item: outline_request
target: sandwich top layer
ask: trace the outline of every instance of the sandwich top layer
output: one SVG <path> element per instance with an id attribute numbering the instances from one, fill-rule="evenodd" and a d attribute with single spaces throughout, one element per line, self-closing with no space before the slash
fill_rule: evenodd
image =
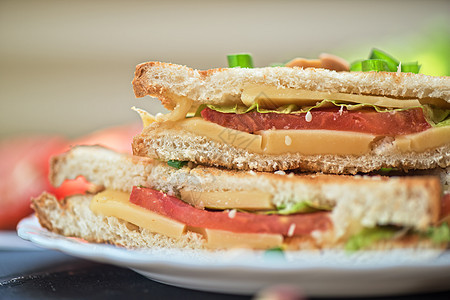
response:
<path id="1" fill-rule="evenodd" d="M 448 166 L 450 161 L 448 153 L 450 138 L 450 78 L 408 73 L 382 72 L 337 72 L 324 69 L 279 67 L 257 68 L 235 68 L 200 71 L 173 64 L 151 62 L 138 65 L 133 83 L 136 96 L 150 95 L 160 98 L 165 106 L 173 111 L 169 114 L 153 118 L 141 111 L 145 127 L 142 133 L 134 139 L 133 150 L 134 155 L 154 157 L 164 160 L 186 160 L 199 163 L 237 169 L 251 169 L 261 171 L 285 170 L 301 168 L 305 171 L 320 171 L 330 173 L 344 173 L 369 172 L 380 168 L 425 169 Z M 327 167 L 320 166 L 321 160 Z"/>
<path id="2" fill-rule="evenodd" d="M 142 97 L 148 95 L 159 98 L 168 109 L 175 107 L 180 97 L 193 100 L 197 106 L 201 104 L 226 105 L 245 104 L 247 105 L 262 93 L 281 92 L 280 99 L 290 98 L 314 100 L 326 98 L 342 98 L 351 102 L 362 103 L 385 102 L 387 106 L 395 106 L 418 104 L 417 100 L 436 103 L 441 106 L 446 106 L 450 101 L 450 78 L 429 76 L 421 74 L 384 72 L 338 72 L 325 69 L 277 67 L 255 68 L 238 68 L 214 69 L 203 71 L 195 70 L 185 66 L 158 62 L 147 62 L 137 66 L 133 83 L 134 92 L 137 97 Z M 276 99 L 273 94 L 269 98 Z"/>

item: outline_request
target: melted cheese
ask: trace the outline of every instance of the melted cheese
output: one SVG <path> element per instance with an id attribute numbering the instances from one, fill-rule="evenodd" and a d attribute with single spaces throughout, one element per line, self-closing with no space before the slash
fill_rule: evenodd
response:
<path id="1" fill-rule="evenodd" d="M 283 240 L 283 236 L 279 234 L 269 234 L 239 233 L 235 233 L 226 231 L 209 229 L 205 229 L 205 234 L 207 241 L 206 246 L 210 248 L 227 248 L 240 247 L 256 249 L 268 249 L 282 246 Z"/>
<path id="2" fill-rule="evenodd" d="M 156 117 L 156 121 L 160 122 L 169 121 L 175 121 L 183 119 L 186 117 L 187 113 L 191 111 L 191 107 L 193 106 L 193 100 L 187 97 L 179 96 L 175 95 L 171 95 L 171 98 L 176 104 L 174 108 L 170 113 Z"/>
<path id="3" fill-rule="evenodd" d="M 91 201 L 90 208 L 94 213 L 107 216 L 113 216 L 149 230 L 152 232 L 163 234 L 170 237 L 177 238 L 181 237 L 185 230 L 187 225 L 160 215 L 129 202 L 130 193 L 128 193 L 112 190 L 106 190 L 95 195 Z"/>
<path id="4" fill-rule="evenodd" d="M 146 111 L 142 109 L 137 108 L 133 106 L 131 109 L 137 112 L 139 115 L 143 124 L 143 126 L 144 128 L 148 126 L 156 121 L 155 117 Z"/>
<path id="5" fill-rule="evenodd" d="M 422 105 L 417 99 L 398 99 L 381 96 L 361 95 L 341 93 L 334 93 L 294 89 L 288 89 L 290 88 L 280 89 L 272 86 L 260 85 L 247 85 L 244 89 L 241 96 L 241 101 L 248 107 L 257 102 L 264 107 L 271 108 L 275 108 L 283 105 L 292 104 L 296 104 L 300 106 L 309 106 L 314 105 L 319 101 L 326 99 L 343 101 L 353 103 L 358 103 L 371 104 L 382 107 L 403 108 Z"/>
<path id="6" fill-rule="evenodd" d="M 271 201 L 273 195 L 259 191 L 205 191 L 201 192 L 185 189 L 181 189 L 180 192 L 182 200 L 198 208 L 204 208 L 204 207 L 216 209 L 237 209 L 256 210 L 275 209 Z"/>

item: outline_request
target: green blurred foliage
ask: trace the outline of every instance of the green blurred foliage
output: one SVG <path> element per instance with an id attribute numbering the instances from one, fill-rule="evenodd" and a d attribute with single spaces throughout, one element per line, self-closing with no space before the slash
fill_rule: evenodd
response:
<path id="1" fill-rule="evenodd" d="M 439 76 L 450 76 L 450 22 L 447 20 L 437 20 L 416 33 L 405 36 L 387 36 L 383 39 L 359 41 L 348 47 L 343 47 L 335 53 L 345 58 L 350 62 L 360 59 L 367 59 L 372 48 L 378 48 L 390 54 L 402 62 L 410 62 L 417 61 L 421 66 L 420 73 L 428 75 Z"/>

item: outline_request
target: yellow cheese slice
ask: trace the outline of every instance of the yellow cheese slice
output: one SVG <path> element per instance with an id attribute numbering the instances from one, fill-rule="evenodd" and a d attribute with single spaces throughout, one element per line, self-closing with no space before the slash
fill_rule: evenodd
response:
<path id="1" fill-rule="evenodd" d="M 381 96 L 363 95 L 340 93 L 334 93 L 324 92 L 305 90 L 285 88 L 278 88 L 273 86 L 263 85 L 249 85 L 244 88 L 240 98 L 243 104 L 249 107 L 254 103 L 258 101 L 261 106 L 269 108 L 275 108 L 283 105 L 292 104 L 296 104 L 300 106 L 309 106 L 313 105 L 319 101 L 326 99 L 343 101 L 353 103 L 359 103 L 370 104 L 382 107 L 399 108 L 418 106 L 422 104 L 416 99 L 398 99 Z"/>
<path id="2" fill-rule="evenodd" d="M 129 193 L 113 190 L 106 190 L 94 196 L 90 205 L 90 209 L 96 214 L 107 216 L 113 216 L 143 228 L 145 228 L 153 232 L 169 236 L 175 238 L 179 238 L 188 230 L 202 234 L 207 239 L 206 246 L 210 248 L 224 248 L 243 247 L 257 249 L 266 249 L 281 246 L 284 236 L 277 234 L 237 233 L 220 230 L 188 227 L 179 222 L 163 216 L 129 202 Z"/>
<path id="3" fill-rule="evenodd" d="M 181 237 L 185 230 L 187 225 L 160 215 L 134 204 L 129 202 L 130 193 L 113 190 L 106 190 L 95 195 L 91 201 L 90 208 L 94 213 L 107 216 L 113 216 L 154 232 L 166 235 L 170 237 L 177 238 Z"/>
<path id="4" fill-rule="evenodd" d="M 176 123 L 180 127 L 185 130 L 202 136 L 205 136 L 215 141 L 234 146 L 241 149 L 245 149 L 251 152 L 259 153 L 263 152 L 261 148 L 262 138 L 260 135 L 256 135 L 228 128 L 222 126 L 205 120 L 199 117 L 195 117 L 182 120 Z"/>
<path id="5" fill-rule="evenodd" d="M 272 197 L 269 193 L 258 191 L 203 191 L 201 192 L 189 190 L 185 188 L 180 190 L 182 200 L 196 207 L 202 208 L 206 207 L 216 209 L 235 209 L 258 210 L 274 209 L 274 206 L 271 201 Z"/>
<path id="6" fill-rule="evenodd" d="M 198 135 L 205 136 L 217 142 L 234 146 L 240 149 L 244 149 L 250 152 L 261 154 L 269 154 L 300 153 L 305 155 L 322 154 L 353 154 L 357 155 L 369 151 L 371 142 L 377 137 L 370 134 L 340 131 L 320 130 L 273 130 L 261 131 L 260 134 L 252 134 L 232 129 L 226 128 L 214 123 L 198 118 L 190 118 L 177 122 L 177 125 L 188 131 Z"/>
<path id="7" fill-rule="evenodd" d="M 370 151 L 370 144 L 377 137 L 371 134 L 360 133 L 340 131 L 322 130 L 268 130 L 261 132 L 262 140 L 262 149 L 264 153 L 271 154 L 298 153 L 306 155 L 332 154 L 339 155 L 360 155 Z"/>
<path id="8" fill-rule="evenodd" d="M 413 134 L 402 136 L 396 137 L 394 143 L 399 151 L 404 152 L 422 152 L 428 149 L 434 148 L 450 143 L 450 126 L 446 126 L 442 127 L 437 127 L 421 132 Z"/>
<path id="9" fill-rule="evenodd" d="M 211 229 L 205 229 L 206 240 L 207 238 L 206 246 L 210 248 L 232 248 L 234 247 L 239 248 L 264 249 L 268 249 L 282 246 L 283 240 L 283 236 L 279 234 L 269 234 L 241 233 L 235 233 L 226 231 Z"/>

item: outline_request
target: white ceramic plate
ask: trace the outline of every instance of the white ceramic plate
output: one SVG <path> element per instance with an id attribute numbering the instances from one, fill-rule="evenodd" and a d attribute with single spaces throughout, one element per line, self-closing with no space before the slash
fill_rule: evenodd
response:
<path id="1" fill-rule="evenodd" d="M 176 286 L 200 290 L 238 294 L 251 294 L 269 286 L 281 284 L 293 285 L 299 288 L 308 296 L 369 296 L 390 295 L 450 290 L 450 250 L 443 253 L 430 250 L 400 250 L 385 252 L 363 251 L 353 254 L 340 251 L 287 252 L 283 255 L 261 251 L 239 250 L 213 252 L 194 250 L 189 251 L 173 249 L 131 250 L 109 245 L 88 243 L 80 239 L 64 237 L 47 231 L 40 226 L 35 217 L 30 217 L 21 221 L 18 227 L 18 236 L 44 248 L 55 249 L 74 256 L 99 262 L 112 264 L 130 268 L 153 280 Z"/>

